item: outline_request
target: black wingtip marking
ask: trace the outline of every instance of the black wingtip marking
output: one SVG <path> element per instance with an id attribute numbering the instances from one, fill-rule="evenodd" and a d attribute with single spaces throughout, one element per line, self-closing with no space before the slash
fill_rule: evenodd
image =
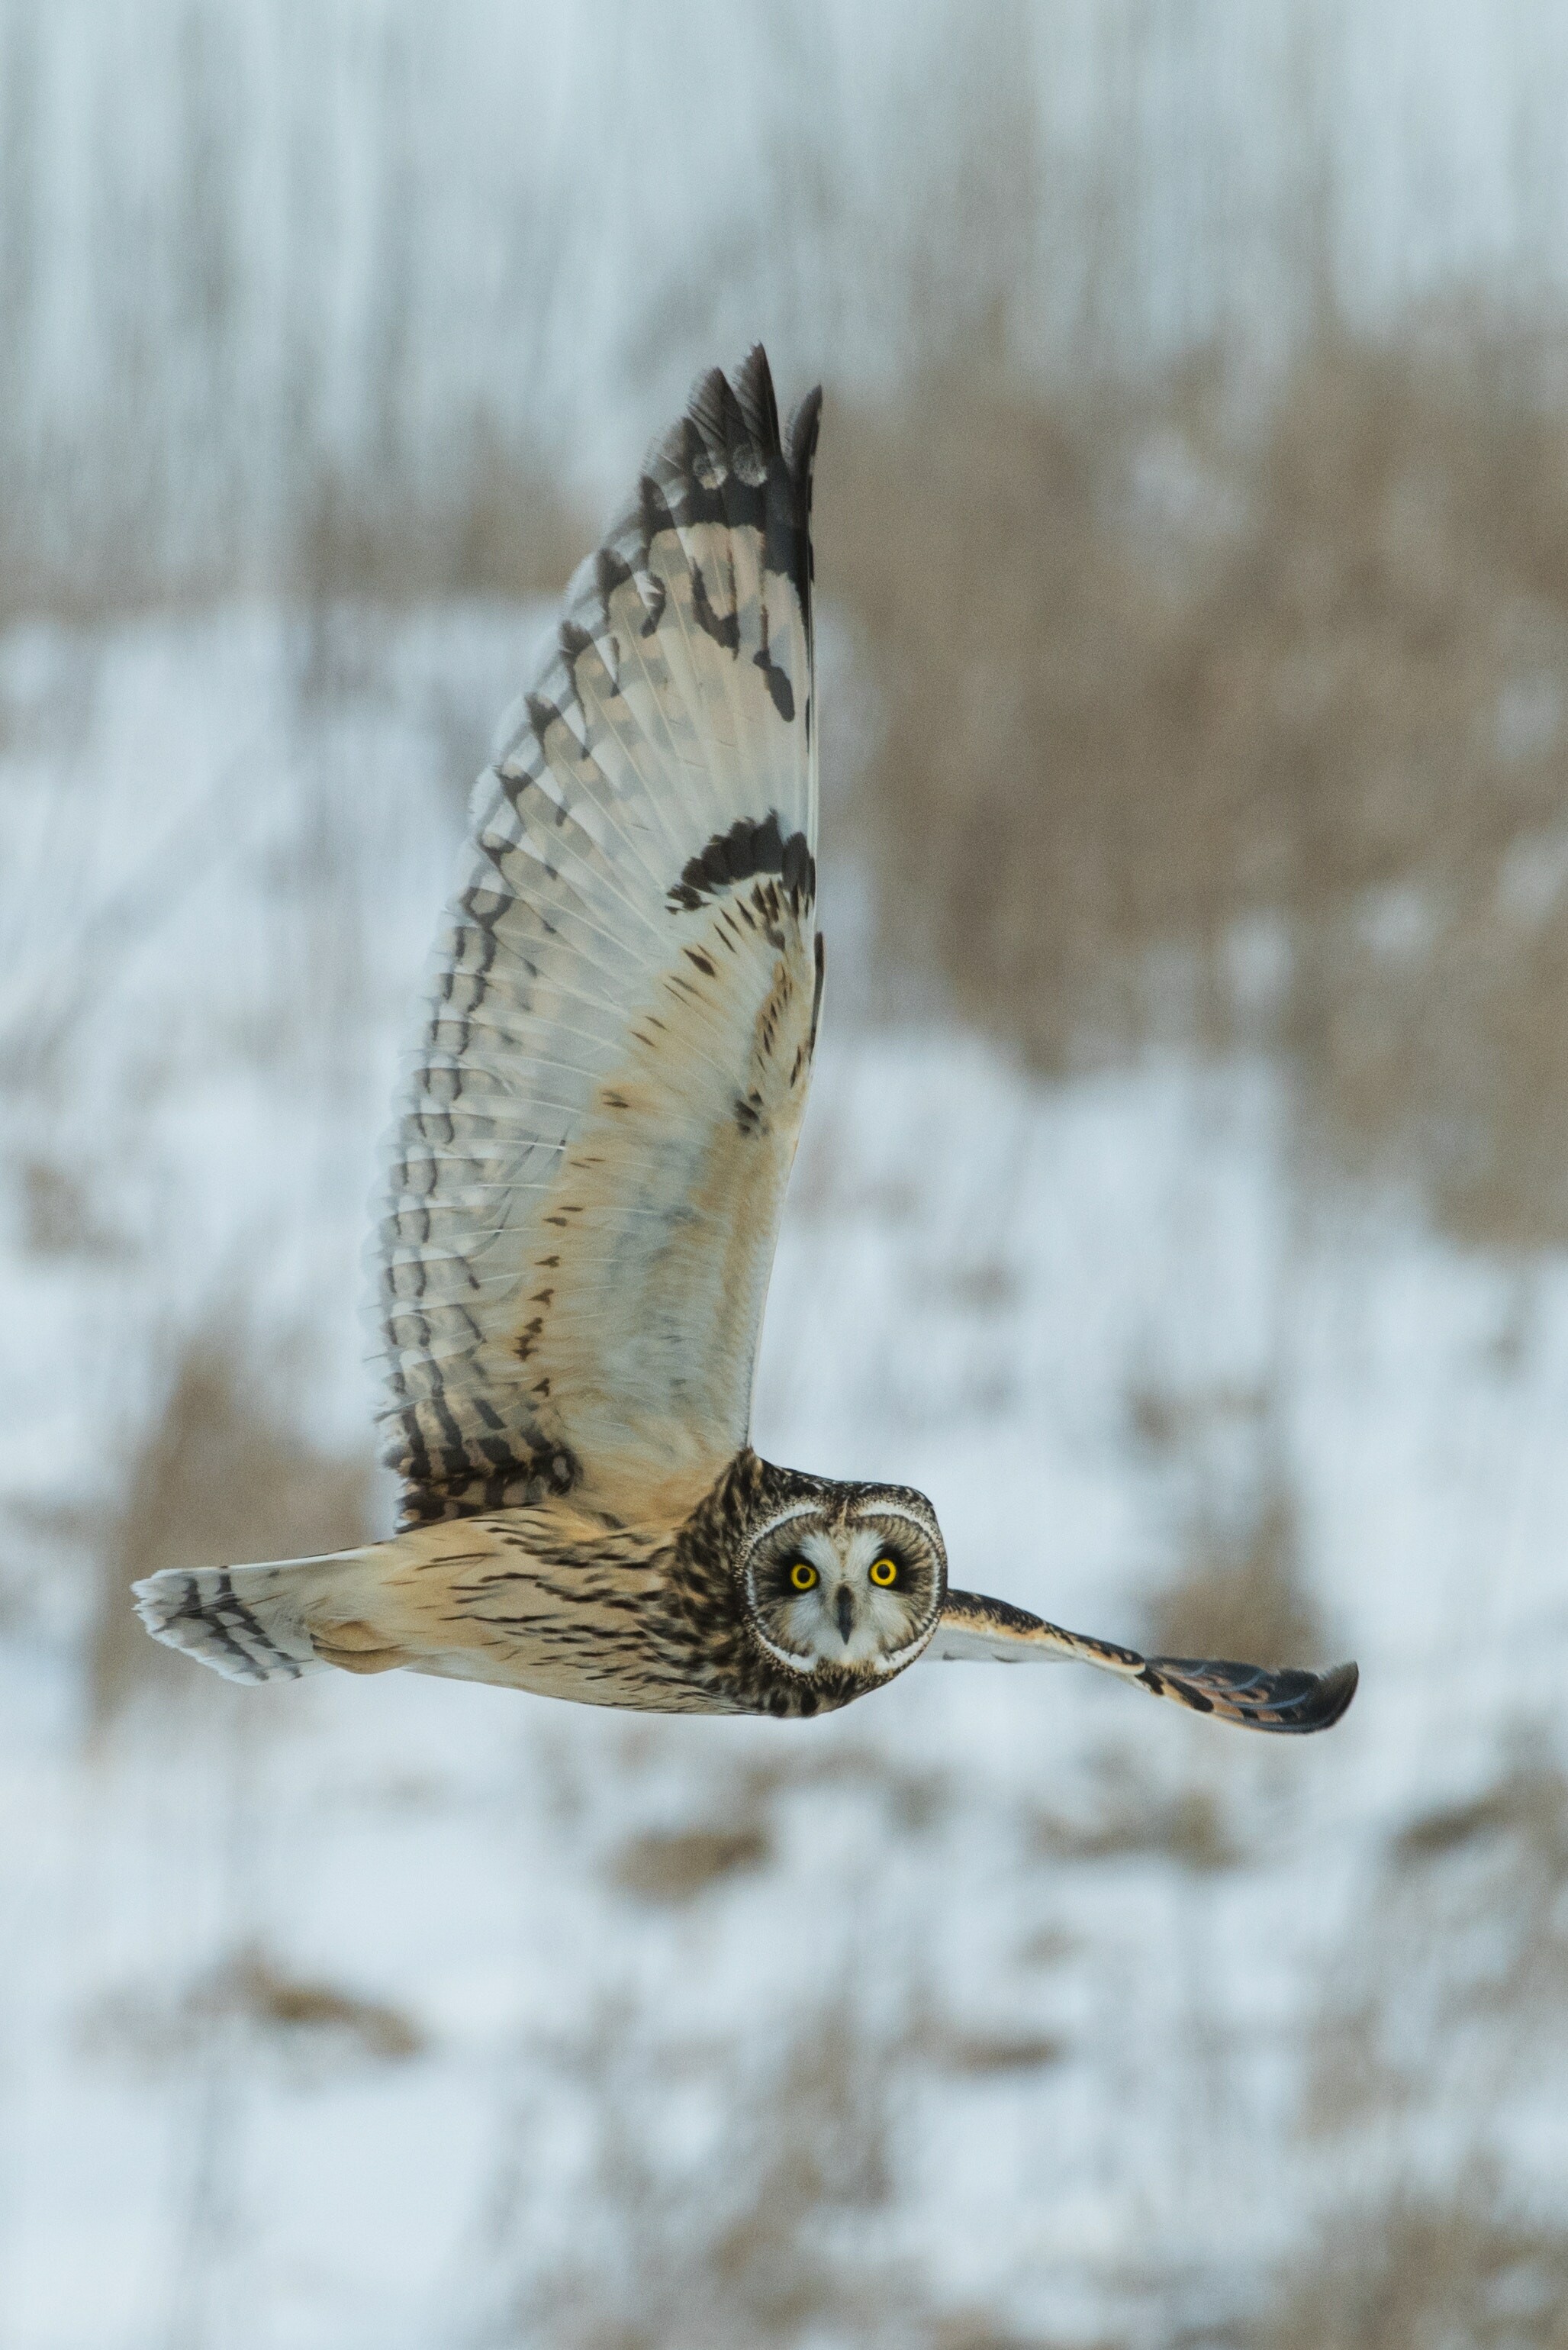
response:
<path id="1" fill-rule="evenodd" d="M 700 375 L 691 387 L 682 424 L 694 425 L 714 452 L 723 454 L 733 438 L 733 422 L 740 421 L 739 405 L 722 369 L 711 366 Z"/>
<path id="2" fill-rule="evenodd" d="M 1359 1668 L 1352 1659 L 1342 1664 L 1316 1678 L 1316 1687 L 1312 1699 L 1312 1719 L 1302 1721 L 1302 1728 L 1315 1731 L 1331 1727 L 1344 1717 L 1355 1697 L 1359 1684 Z"/>
<path id="3" fill-rule="evenodd" d="M 760 342 L 752 346 L 730 380 L 718 367 L 704 371 L 693 385 L 685 412 L 714 456 L 729 466 L 763 471 L 780 462 L 794 474 L 780 429 L 776 399 L 765 348 Z"/>
<path id="4" fill-rule="evenodd" d="M 777 407 L 768 359 L 761 342 L 753 346 L 736 374 L 734 391 L 749 431 L 759 445 L 765 450 L 780 450 L 781 439 Z"/>
<path id="5" fill-rule="evenodd" d="M 757 487 L 784 461 L 766 354 L 756 345 L 736 371 L 733 385 L 719 369 L 708 369 L 693 386 L 684 421 L 700 438 L 713 463 L 730 475 Z"/>
<path id="6" fill-rule="evenodd" d="M 752 347 L 731 380 L 717 368 L 705 371 L 694 383 L 680 426 L 659 445 L 666 460 L 677 463 L 691 494 L 698 490 L 697 442 L 711 463 L 723 467 L 729 482 L 722 501 L 727 520 L 761 528 L 764 541 L 764 567 L 792 577 L 809 624 L 812 566 L 809 533 L 813 470 L 820 424 L 822 387 L 808 391 L 794 411 L 786 432 L 781 434 L 776 398 L 765 349 L 760 343 Z"/>
<path id="7" fill-rule="evenodd" d="M 1349 1661 L 1319 1674 L 1295 1668 L 1272 1671 L 1234 1660 L 1155 1658 L 1141 1677 L 1158 1694 L 1171 1695 L 1198 1711 L 1210 1711 L 1250 1728 L 1274 1734 L 1311 1734 L 1334 1727 L 1348 1710 L 1358 1686 L 1358 1666 Z"/>
<path id="8" fill-rule="evenodd" d="M 805 394 L 796 407 L 790 421 L 784 452 L 785 462 L 801 504 L 804 519 L 810 519 L 814 466 L 819 434 L 823 395 L 820 383 Z"/>
<path id="9" fill-rule="evenodd" d="M 728 380 L 720 369 L 709 369 L 693 383 L 684 412 L 649 447 L 633 500 L 609 526 L 591 570 L 599 607 L 596 637 L 608 630 L 611 599 L 635 578 L 645 608 L 634 624 L 643 638 L 655 636 L 664 619 L 666 595 L 653 550 L 664 534 L 707 526 L 757 534 L 763 573 L 784 576 L 794 586 L 809 634 L 813 565 L 810 540 L 811 477 L 820 415 L 820 387 L 801 401 L 783 435 L 767 356 L 757 344 Z M 784 702 L 798 700 L 797 685 L 763 669 L 780 716 L 790 717 Z M 730 621 L 711 601 L 715 582 L 703 582 L 717 639 L 723 643 Z M 568 670 L 576 656 L 572 647 L 562 645 Z"/>

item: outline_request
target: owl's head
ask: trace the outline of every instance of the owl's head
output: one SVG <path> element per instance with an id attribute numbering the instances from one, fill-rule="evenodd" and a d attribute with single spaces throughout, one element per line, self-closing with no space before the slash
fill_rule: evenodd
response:
<path id="1" fill-rule="evenodd" d="M 870 1684 L 915 1660 L 933 1632 L 946 1595 L 946 1555 L 934 1512 L 924 1496 L 910 1489 L 800 1480 L 813 1489 L 776 1506 L 752 1532 L 741 1563 L 742 1596 L 750 1629 L 774 1662 L 794 1673 L 836 1680 L 846 1675 Z"/>

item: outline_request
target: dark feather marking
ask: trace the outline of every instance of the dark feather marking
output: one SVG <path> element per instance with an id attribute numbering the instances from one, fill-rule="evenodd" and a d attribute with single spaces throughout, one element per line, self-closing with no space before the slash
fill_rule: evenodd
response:
<path id="1" fill-rule="evenodd" d="M 605 673 L 612 696 L 618 691 L 592 633 L 567 615 L 559 623 L 557 640 L 560 657 L 582 723 L 580 759 L 586 763 L 592 755 L 590 741 L 592 723 L 577 673 L 577 663 L 588 653 L 598 655 L 599 668 Z"/>
<path id="2" fill-rule="evenodd" d="M 733 884 L 777 875 L 797 898 L 815 899 L 815 866 L 804 833 L 797 832 L 784 840 L 776 810 L 759 822 L 741 817 L 725 833 L 713 835 L 701 852 L 687 862 L 679 879 L 667 892 L 671 911 L 693 911 Z"/>
<path id="3" fill-rule="evenodd" d="M 235 1593 L 231 1575 L 225 1568 L 219 1576 L 219 1592 L 230 1616 L 265 1655 L 277 1662 L 289 1662 L 251 1610 Z"/>
<path id="4" fill-rule="evenodd" d="M 711 601 L 701 566 L 693 561 L 691 566 L 693 611 L 699 625 L 722 649 L 738 656 L 740 639 L 739 615 L 734 612 L 722 615 L 716 612 Z"/>
<path id="5" fill-rule="evenodd" d="M 598 548 L 595 559 L 595 583 L 607 622 L 609 599 L 620 588 L 634 584 L 633 569 L 613 545 L 607 542 Z"/>
<path id="6" fill-rule="evenodd" d="M 199 1583 L 193 1575 L 186 1579 L 184 1594 L 180 1606 L 171 1616 L 170 1621 L 195 1621 L 201 1623 L 232 1659 L 254 1673 L 255 1669 L 254 1661 L 234 1637 L 220 1615 L 210 1609 L 202 1601 Z"/>
<path id="7" fill-rule="evenodd" d="M 787 671 L 772 660 L 769 643 L 767 609 L 764 602 L 761 608 L 761 648 L 753 657 L 753 664 L 763 674 L 772 701 L 781 719 L 787 723 L 794 723 L 794 702 L 792 682 Z"/>

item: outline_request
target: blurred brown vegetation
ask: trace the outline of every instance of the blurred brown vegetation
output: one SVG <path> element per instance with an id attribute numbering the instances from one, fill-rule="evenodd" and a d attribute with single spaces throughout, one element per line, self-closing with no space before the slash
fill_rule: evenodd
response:
<path id="1" fill-rule="evenodd" d="M 530 453 L 506 448 L 493 432 L 475 433 L 467 462 L 455 468 L 455 484 L 442 495 L 430 496 L 414 468 L 399 465 L 387 478 L 360 482 L 327 473 L 302 503 L 296 536 L 286 560 L 284 590 L 315 601 L 352 595 L 394 603 L 460 594 L 498 594 L 524 598 L 557 591 L 584 553 L 591 528 L 573 509 L 545 464 Z"/>
<path id="2" fill-rule="evenodd" d="M 1509 2095 L 1528 2093 L 1535 2078 L 1541 2046 L 1555 2043 L 1568 1994 L 1568 1781 L 1552 1751 L 1549 1730 L 1521 1732 L 1497 1779 L 1472 1796 L 1416 1817 L 1393 1842 L 1368 1908 L 1376 1925 L 1340 1969 L 1317 2029 L 1304 2117 L 1310 2129 L 1349 2140 L 1449 2091 L 1473 2112 L 1480 2142 L 1485 2143 L 1485 2115 Z"/>
<path id="3" fill-rule="evenodd" d="M 83 2037 L 95 2050 L 152 2065 L 189 2057 L 225 2033 L 239 2033 L 278 2055 L 303 2078 L 316 2078 L 345 2063 L 401 2063 L 419 2055 L 426 2044 L 421 2027 L 401 2009 L 317 1977 L 299 1975 L 261 1947 L 245 1946 L 207 1970 L 177 1996 L 167 1991 L 119 1994 L 88 2013 Z"/>
<path id="4" fill-rule="evenodd" d="M 90 1664 L 91 1717 L 102 1724 L 139 1689 L 157 1689 L 210 1700 L 215 1682 L 192 1673 L 186 1659 L 148 1639 L 131 1608 L 130 1586 L 160 1569 L 308 1555 L 352 1547 L 370 1534 L 370 1475 L 368 1457 L 342 1460 L 317 1452 L 279 1413 L 269 1379 L 237 1315 L 231 1328 L 200 1328 L 176 1351 L 168 1394 L 128 1470 L 124 1507 L 102 1544 Z"/>
<path id="5" fill-rule="evenodd" d="M 96 620 L 111 612 L 144 609 L 149 604 L 195 607 L 251 589 L 310 603 L 340 596 L 368 597 L 390 604 L 477 592 L 531 597 L 557 591 L 581 553 L 589 533 L 539 461 L 504 451 L 485 436 L 458 485 L 448 494 L 428 499 L 416 472 L 400 467 L 376 482 L 358 482 L 328 471 L 300 494 L 284 546 L 275 551 L 240 546 L 196 559 L 171 583 L 150 580 L 137 547 L 107 532 L 101 543 L 55 547 L 29 528 L 11 527 L 0 504 L 0 625 L 44 611 L 68 620 Z"/>
<path id="6" fill-rule="evenodd" d="M 1285 1443 L 1280 1439 L 1286 1401 L 1277 1379 L 1257 1386 L 1219 1386 L 1185 1392 L 1146 1378 L 1128 1398 L 1129 1432 L 1146 1458 L 1181 1476 L 1189 1494 L 1179 1572 L 1153 1598 L 1146 1638 L 1150 1651 L 1168 1656 L 1234 1656 L 1272 1665 L 1326 1655 L 1324 1629 L 1313 1601 L 1302 1555 L 1298 1506 Z"/>
<path id="7" fill-rule="evenodd" d="M 1568 423 L 1538 348 L 1458 323 L 1378 348 L 1325 330 L 1247 422 L 1221 368 L 1198 366 L 1160 387 L 1033 394 L 986 369 L 934 375 L 898 411 L 829 411 L 818 504 L 821 582 L 851 604 L 874 665 L 886 723 L 863 806 L 882 889 L 882 946 L 907 966 L 939 958 L 961 1008 L 1054 1069 L 1135 1052 L 1152 1039 L 1278 1045 L 1299 1070 L 1314 1133 L 1343 1164 L 1414 1177 L 1444 1222 L 1473 1239 L 1527 1246 L 1568 1235 L 1568 862 L 1561 680 L 1568 650 Z"/>
<path id="8" fill-rule="evenodd" d="M 1500 2202 L 1494 2182 L 1480 2177 L 1450 2199 L 1399 2199 L 1389 2209 L 1348 2210 L 1327 2225 L 1309 2255 L 1293 2267 L 1275 2306 L 1258 2328 L 1229 2338 L 1251 2350 L 1563 2350 L 1568 2344 L 1568 2238 L 1561 2230 L 1514 2212 Z"/>
<path id="9" fill-rule="evenodd" d="M 928 2340 L 923 2312 L 890 2254 L 885 2223 L 893 2191 L 888 2141 L 896 2122 L 898 2083 L 894 2047 L 831 1996 L 761 2071 L 736 2051 L 640 2050 L 613 2018 L 570 2060 L 577 2095 L 595 2129 L 592 2230 L 553 2272 L 520 2294 L 515 2339 L 557 2343 L 573 2350 L 731 2350 L 731 2345 L 786 2345 L 808 2339 L 890 2344 Z M 640 2109 L 628 2090 L 651 2061 L 664 2084 L 680 2072 L 709 2081 L 718 2138 L 695 2192 L 631 2115 Z"/>

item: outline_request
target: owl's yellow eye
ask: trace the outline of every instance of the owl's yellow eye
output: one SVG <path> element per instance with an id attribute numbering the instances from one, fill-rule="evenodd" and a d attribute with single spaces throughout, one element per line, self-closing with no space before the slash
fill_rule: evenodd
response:
<path id="1" fill-rule="evenodd" d="M 790 1582 L 797 1591 L 804 1592 L 812 1589 L 819 1580 L 818 1572 L 814 1565 L 804 1560 L 798 1560 L 790 1569 Z"/>
<path id="2" fill-rule="evenodd" d="M 882 1555 L 875 1561 L 869 1570 L 870 1580 L 878 1586 L 888 1587 L 896 1582 L 898 1571 L 896 1561 L 889 1556 Z"/>

